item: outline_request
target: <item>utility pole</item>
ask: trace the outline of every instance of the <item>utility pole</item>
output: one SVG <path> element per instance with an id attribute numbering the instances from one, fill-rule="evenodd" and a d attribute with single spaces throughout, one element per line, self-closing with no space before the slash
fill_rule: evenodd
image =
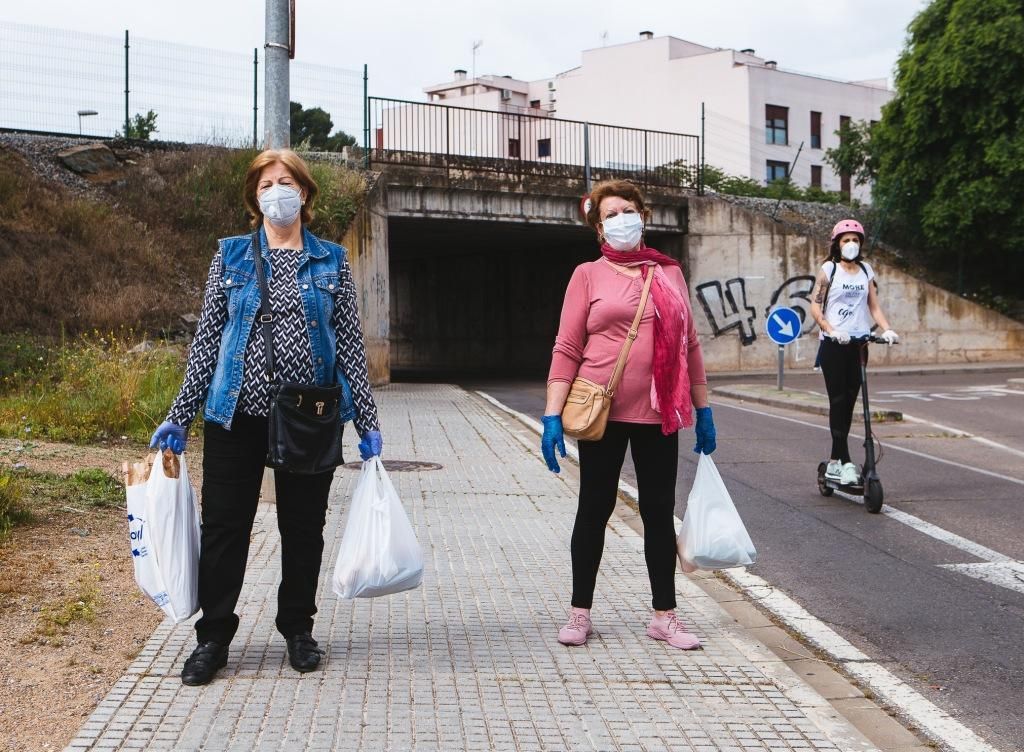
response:
<path id="1" fill-rule="evenodd" d="M 291 49 L 290 44 L 290 0 L 266 0 L 265 83 L 265 148 L 274 149 L 288 148 L 290 144 L 290 107 L 289 62 Z"/>

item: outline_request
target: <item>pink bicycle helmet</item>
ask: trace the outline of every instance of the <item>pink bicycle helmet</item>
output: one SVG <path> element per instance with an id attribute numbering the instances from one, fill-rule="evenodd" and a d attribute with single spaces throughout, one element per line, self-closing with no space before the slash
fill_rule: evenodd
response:
<path id="1" fill-rule="evenodd" d="M 841 235 L 848 232 L 853 232 L 859 234 L 863 240 L 865 233 L 864 229 L 858 221 L 851 219 L 844 219 L 837 223 L 832 230 L 830 241 L 835 239 Z"/>

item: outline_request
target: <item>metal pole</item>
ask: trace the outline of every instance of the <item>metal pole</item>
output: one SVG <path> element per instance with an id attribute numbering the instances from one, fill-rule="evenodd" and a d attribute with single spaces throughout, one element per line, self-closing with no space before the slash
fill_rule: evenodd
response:
<path id="1" fill-rule="evenodd" d="M 265 83 L 265 147 L 272 149 L 288 148 L 290 144 L 289 39 L 290 35 L 289 10 L 289 0 L 266 0 Z"/>
<path id="2" fill-rule="evenodd" d="M 705 145 L 706 141 L 705 130 L 705 103 L 701 102 L 701 124 L 700 147 L 700 157 L 698 167 L 698 195 L 704 195 L 705 165 Z"/>
<path id="3" fill-rule="evenodd" d="M 129 32 L 126 28 L 125 33 L 125 46 L 124 44 L 125 54 L 124 62 L 125 68 L 125 91 L 124 89 L 125 101 L 124 128 L 124 138 L 129 138 L 130 115 L 129 114 Z"/>
<path id="4" fill-rule="evenodd" d="M 258 48 L 254 48 L 253 67 L 253 125 L 252 146 L 254 149 L 258 148 Z"/>
<path id="5" fill-rule="evenodd" d="M 786 180 L 788 182 L 798 160 L 803 148 L 804 142 L 802 141 L 792 163 L 791 163 L 786 175 Z M 771 217 L 772 221 L 776 219 L 776 215 L 782 200 L 783 193 L 780 189 L 780 194 L 772 213 Z"/>
<path id="6" fill-rule="evenodd" d="M 363 80 L 364 108 L 364 169 L 369 169 L 370 163 L 370 147 L 369 143 L 370 135 L 370 112 L 368 92 L 368 65 L 364 63 Z"/>
<path id="7" fill-rule="evenodd" d="M 589 130 L 589 123 L 583 123 L 584 149 L 584 162 L 585 182 L 586 192 L 588 196 L 591 191 L 591 172 L 590 153 Z"/>
<path id="8" fill-rule="evenodd" d="M 784 353 L 785 347 L 781 345 L 778 348 L 778 366 L 777 389 L 781 392 L 783 389 L 784 363 L 785 358 Z"/>

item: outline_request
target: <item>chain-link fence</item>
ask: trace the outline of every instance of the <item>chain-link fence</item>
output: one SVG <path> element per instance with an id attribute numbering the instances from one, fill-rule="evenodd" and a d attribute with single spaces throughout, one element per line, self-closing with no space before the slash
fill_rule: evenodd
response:
<path id="1" fill-rule="evenodd" d="M 263 142 L 264 55 L 261 45 L 244 52 L 229 52 L 134 37 L 127 32 L 115 37 L 18 24 L 0 22 L 0 128 L 106 137 L 125 132 L 126 119 L 134 125 L 136 115 L 157 114 L 152 139 L 237 146 Z M 362 72 L 292 61 L 290 68 L 291 100 L 308 109 L 318 107 L 330 114 L 334 127 L 361 139 L 363 116 Z"/>

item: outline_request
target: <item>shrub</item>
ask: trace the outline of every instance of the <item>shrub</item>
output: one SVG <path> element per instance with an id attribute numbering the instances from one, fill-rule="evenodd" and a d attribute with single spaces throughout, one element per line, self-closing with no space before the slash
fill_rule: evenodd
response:
<path id="1" fill-rule="evenodd" d="M 31 513 L 23 507 L 24 496 L 24 481 L 11 471 L 0 469 L 0 542 L 4 539 L 15 525 L 24 523 L 31 519 Z"/>
<path id="2" fill-rule="evenodd" d="M 154 427 L 159 424 L 179 389 L 183 374 L 182 352 L 165 346 L 143 353 L 129 353 L 137 338 L 129 330 L 119 333 L 85 335 L 72 343 L 54 347 L 45 359 L 43 370 L 20 374 L 10 380 L 6 393 L 0 396 L 0 435 L 45 438 L 61 441 L 82 442 L 124 436 L 137 441 L 147 441 Z"/>

